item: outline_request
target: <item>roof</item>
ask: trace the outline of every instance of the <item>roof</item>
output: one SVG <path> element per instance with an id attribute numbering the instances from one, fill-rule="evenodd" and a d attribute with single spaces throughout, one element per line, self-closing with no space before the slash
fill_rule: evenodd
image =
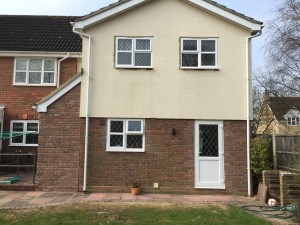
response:
<path id="1" fill-rule="evenodd" d="M 237 12 L 236 11 L 226 7 L 226 6 L 217 3 L 217 2 L 209 0 L 186 0 L 186 1 L 204 8 L 215 13 L 225 17 L 228 17 L 228 15 L 224 16 L 224 12 L 226 12 L 233 15 L 238 17 L 251 23 L 256 24 L 261 26 L 263 23 L 245 15 Z M 150 0 L 120 0 L 117 2 L 109 5 L 91 13 L 87 15 L 76 19 L 75 21 L 76 23 L 87 20 L 100 14 L 106 13 L 107 12 L 111 10 L 115 10 L 116 11 L 111 14 L 117 14 L 122 12 L 114 9 L 118 9 L 117 8 L 127 4 L 129 7 L 127 8 L 131 8 L 145 2 L 152 1 Z M 216 8 L 210 8 L 206 6 L 209 5 Z M 79 28 L 83 28 L 81 27 L 76 27 Z"/>
<path id="2" fill-rule="evenodd" d="M 81 82 L 81 78 L 82 72 L 80 72 L 80 73 L 73 76 L 71 78 L 58 88 L 51 92 L 51 93 L 35 104 L 33 106 L 37 111 L 38 112 L 47 112 L 47 110 L 48 106 L 49 106 L 56 101 L 65 94 L 72 89 L 78 84 Z"/>
<path id="3" fill-rule="evenodd" d="M 286 115 L 290 110 L 295 109 L 300 111 L 300 97 L 271 97 L 269 98 L 269 102 L 268 104 L 272 111 L 278 121 L 285 120 L 284 115 Z"/>
<path id="4" fill-rule="evenodd" d="M 79 17 L 61 16 L 39 16 L 5 15 L 0 15 L 0 51 L 19 51 L 64 52 L 82 52 L 82 38 L 77 34 L 73 33 L 71 22 Z"/>

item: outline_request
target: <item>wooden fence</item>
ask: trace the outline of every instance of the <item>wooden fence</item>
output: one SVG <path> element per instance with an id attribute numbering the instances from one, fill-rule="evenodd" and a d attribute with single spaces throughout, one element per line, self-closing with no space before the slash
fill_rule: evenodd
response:
<path id="1" fill-rule="evenodd" d="M 300 136 L 280 136 L 274 135 L 273 138 L 273 147 L 274 165 L 274 169 L 282 169 L 291 171 L 296 172 L 300 172 Z"/>

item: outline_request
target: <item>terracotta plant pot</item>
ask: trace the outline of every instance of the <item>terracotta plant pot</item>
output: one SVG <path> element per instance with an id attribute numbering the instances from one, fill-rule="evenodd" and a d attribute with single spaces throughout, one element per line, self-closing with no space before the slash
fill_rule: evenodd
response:
<path id="1" fill-rule="evenodd" d="M 131 191 L 132 195 L 139 195 L 140 191 L 140 188 L 131 187 Z"/>

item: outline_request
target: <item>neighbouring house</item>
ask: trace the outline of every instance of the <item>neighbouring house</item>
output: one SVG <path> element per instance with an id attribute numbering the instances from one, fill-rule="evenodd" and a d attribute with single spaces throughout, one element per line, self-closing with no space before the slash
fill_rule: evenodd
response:
<path id="1" fill-rule="evenodd" d="M 258 118 L 258 125 L 257 134 L 266 134 L 287 135 L 300 135 L 300 97 L 270 97 L 269 92 L 265 90 L 263 100 Z"/>
<path id="2" fill-rule="evenodd" d="M 38 16 L 0 15 L 0 153 L 31 153 L 37 155 L 39 130 L 39 113 L 32 109 L 32 105 L 46 96 L 56 89 L 74 75 L 81 71 L 81 63 L 82 41 L 79 35 L 72 32 L 72 27 L 70 23 L 79 17 Z M 1 162 L 5 162 L 5 156 L 1 156 Z M 1 170 L 6 169 L 1 166 Z"/>
<path id="3" fill-rule="evenodd" d="M 39 190 L 127 191 L 132 181 L 141 183 L 144 191 L 182 193 L 244 193 L 249 192 L 250 174 L 247 158 L 249 130 L 247 124 L 252 117 L 249 105 L 251 98 L 248 79 L 251 81 L 251 39 L 261 33 L 262 23 L 209 0 L 122 0 L 78 19 L 72 23 L 74 32 L 81 35 L 83 40 L 82 57 L 83 75 L 75 76 L 58 89 L 35 104 L 34 108 L 40 113 L 39 120 L 40 125 L 36 182 Z"/>

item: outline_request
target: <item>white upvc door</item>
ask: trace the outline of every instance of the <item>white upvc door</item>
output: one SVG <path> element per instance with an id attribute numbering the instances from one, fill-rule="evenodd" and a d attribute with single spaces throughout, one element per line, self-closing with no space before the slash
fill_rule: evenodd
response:
<path id="1" fill-rule="evenodd" d="M 223 121 L 195 121 L 195 188 L 212 189 L 225 189 L 224 174 L 224 142 Z"/>

